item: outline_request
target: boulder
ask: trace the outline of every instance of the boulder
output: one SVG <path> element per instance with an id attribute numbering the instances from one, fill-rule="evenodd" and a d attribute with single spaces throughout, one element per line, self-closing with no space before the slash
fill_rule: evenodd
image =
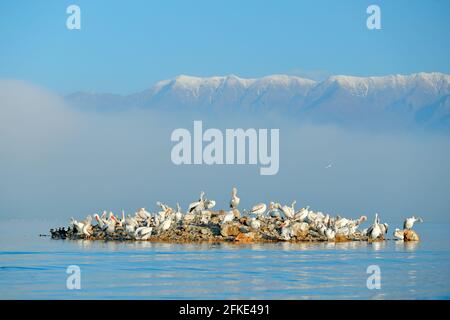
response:
<path id="1" fill-rule="evenodd" d="M 220 232 L 223 237 L 236 236 L 240 233 L 239 227 L 237 225 L 233 224 L 225 223 L 227 224 L 222 225 L 221 230 Z"/>
<path id="2" fill-rule="evenodd" d="M 420 239 L 419 235 L 413 230 L 404 230 L 404 241 L 419 241 Z"/>
<path id="3" fill-rule="evenodd" d="M 245 243 L 253 242 L 255 237 L 255 234 L 253 232 L 249 232 L 247 233 L 240 233 L 236 236 L 235 241 Z"/>

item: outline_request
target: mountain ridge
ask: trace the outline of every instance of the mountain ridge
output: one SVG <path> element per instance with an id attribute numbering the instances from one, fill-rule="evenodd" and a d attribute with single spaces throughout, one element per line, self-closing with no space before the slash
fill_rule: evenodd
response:
<path id="1" fill-rule="evenodd" d="M 214 111 L 215 110 L 243 109 L 243 110 L 280 112 L 320 121 L 357 122 L 364 118 L 383 119 L 405 124 L 414 123 L 422 126 L 443 127 L 447 129 L 450 125 L 450 75 L 438 72 L 421 72 L 408 75 L 394 75 L 362 77 L 343 75 L 333 75 L 322 81 L 316 81 L 296 76 L 278 74 L 257 78 L 241 78 L 235 75 L 206 77 L 180 75 L 173 78 L 159 81 L 148 89 L 128 95 L 119 95 L 107 93 L 77 92 L 65 97 L 68 102 L 79 107 L 107 110 L 126 109 L 131 107 L 176 110 L 194 108 Z"/>

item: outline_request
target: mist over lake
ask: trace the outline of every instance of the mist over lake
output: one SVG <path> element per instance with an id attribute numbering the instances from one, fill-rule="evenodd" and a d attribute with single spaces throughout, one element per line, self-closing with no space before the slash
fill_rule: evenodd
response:
<path id="1" fill-rule="evenodd" d="M 283 114 L 264 113 L 243 118 L 237 110 L 224 111 L 218 118 L 212 113 L 199 111 L 172 113 L 159 110 L 136 108 L 108 112 L 75 108 L 67 104 L 63 98 L 46 90 L 27 83 L 3 81 L 0 87 L 2 134 L 0 140 L 2 155 L 0 160 L 1 188 L 0 213 L 2 217 L 67 217 L 91 214 L 103 209 L 130 212 L 139 207 L 153 208 L 157 199 L 174 205 L 178 201 L 184 208 L 203 190 L 223 208 L 228 205 L 230 189 L 237 185 L 242 195 L 242 207 L 248 207 L 257 202 L 272 200 L 286 202 L 296 199 L 301 206 L 309 206 L 325 212 L 355 216 L 363 214 L 370 216 L 378 212 L 387 220 L 418 213 L 436 221 L 448 220 L 450 205 L 446 192 L 450 186 L 450 171 L 447 164 L 450 159 L 450 137 L 445 132 L 409 130 L 373 130 L 349 126 L 300 122 Z M 179 127 L 193 131 L 194 120 L 202 120 L 204 128 L 216 128 L 224 132 L 228 128 L 280 128 L 280 170 L 275 176 L 260 176 L 258 165 L 174 165 L 169 157 L 175 143 L 170 140 L 171 133 Z"/>

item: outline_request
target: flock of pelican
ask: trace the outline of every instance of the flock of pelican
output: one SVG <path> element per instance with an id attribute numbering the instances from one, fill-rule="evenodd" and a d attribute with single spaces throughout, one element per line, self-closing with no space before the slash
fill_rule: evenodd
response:
<path id="1" fill-rule="evenodd" d="M 244 209 L 242 217 L 238 209 L 240 199 L 237 194 L 237 189 L 233 187 L 228 211 L 221 210 L 217 211 L 212 210 L 216 205 L 215 201 L 205 198 L 205 193 L 201 192 L 198 200 L 190 204 L 186 212 L 182 211 L 180 205 L 176 203 L 176 209 L 158 201 L 159 211 L 152 213 L 143 208 L 138 209 L 133 215 L 122 212 L 120 217 L 112 212 L 103 211 L 101 215 L 97 214 L 89 215 L 82 222 L 71 217 L 69 229 L 63 232 L 89 239 L 108 238 L 120 233 L 124 239 L 137 240 L 157 239 L 166 232 L 191 225 L 202 226 L 215 226 L 217 231 L 226 226 L 235 225 L 255 233 L 263 233 L 267 230 L 271 230 L 276 240 L 285 241 L 298 240 L 300 234 L 309 235 L 320 240 L 337 241 L 337 239 L 353 239 L 374 241 L 385 238 L 389 227 L 387 223 L 382 223 L 377 212 L 372 223 L 368 228 L 360 229 L 361 225 L 368 219 L 364 215 L 354 219 L 345 218 L 338 215 L 334 217 L 319 211 L 310 210 L 309 206 L 295 210 L 296 201 L 284 205 L 271 201 L 268 206 L 264 203 L 259 203 L 253 206 L 250 211 Z M 395 228 L 394 235 L 395 239 L 403 240 L 405 231 L 411 230 L 416 222 L 423 222 L 422 218 L 413 216 L 405 220 L 403 230 Z M 52 236 L 56 237 L 61 230 L 56 231 L 51 229 Z M 220 238 L 220 232 L 215 235 Z"/>

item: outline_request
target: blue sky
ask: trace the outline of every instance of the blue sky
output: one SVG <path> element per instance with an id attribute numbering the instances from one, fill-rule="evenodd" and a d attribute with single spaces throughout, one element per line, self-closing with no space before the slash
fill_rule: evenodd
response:
<path id="1" fill-rule="evenodd" d="M 450 1 L 364 1 L 233 1 L 100 1 L 96 0 L 48 1 L 19 1 L 0 1 L 0 78 L 27 80 L 63 94 L 79 90 L 89 90 L 122 93 L 130 93 L 147 88 L 156 81 L 184 74 L 203 76 L 233 74 L 245 77 L 256 77 L 276 73 L 286 73 L 320 78 L 330 74 L 373 75 L 435 71 L 450 73 L 450 43 L 448 39 L 450 28 Z M 366 7 L 371 4 L 378 4 L 382 11 L 382 30 L 369 31 L 366 27 Z M 82 29 L 70 31 L 65 26 L 67 16 L 66 9 L 71 3 L 81 6 Z"/>

